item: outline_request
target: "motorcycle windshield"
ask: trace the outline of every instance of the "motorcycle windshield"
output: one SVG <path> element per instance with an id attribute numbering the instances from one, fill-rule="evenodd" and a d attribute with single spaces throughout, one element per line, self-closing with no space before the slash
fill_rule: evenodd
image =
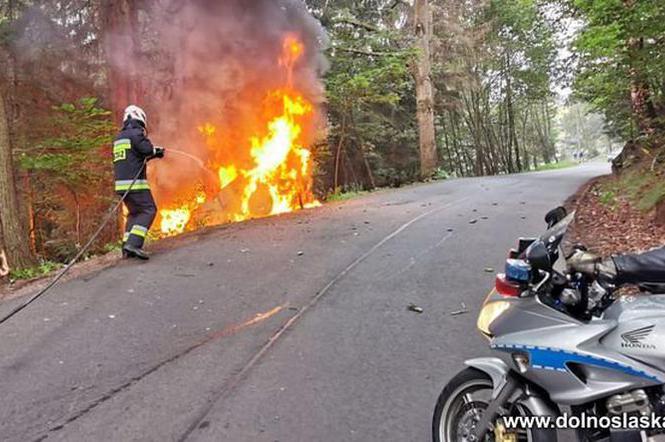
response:
<path id="1" fill-rule="evenodd" d="M 575 212 L 572 212 L 563 219 L 558 223 L 549 229 L 542 235 L 540 239 L 551 249 L 560 245 L 568 230 L 575 218 Z"/>

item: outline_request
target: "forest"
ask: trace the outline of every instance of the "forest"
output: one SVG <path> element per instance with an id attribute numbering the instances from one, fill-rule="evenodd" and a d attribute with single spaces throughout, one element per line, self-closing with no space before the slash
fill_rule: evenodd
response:
<path id="1" fill-rule="evenodd" d="M 514 173 L 564 165 L 580 154 L 605 156 L 626 146 L 617 167 L 626 167 L 634 157 L 647 155 L 654 165 L 661 163 L 665 108 L 665 3 L 659 0 L 275 0 L 229 1 L 124 0 L 0 0 L 0 276 L 9 279 L 28 278 L 55 269 L 78 252 L 117 197 L 113 193 L 112 141 L 121 124 L 122 110 L 129 104 L 142 104 L 149 114 L 149 137 L 177 154 L 150 173 L 157 184 L 161 223 L 150 236 L 157 238 L 206 226 L 289 211 L 344 197 L 348 193 L 427 180 Z M 275 184 L 257 176 L 257 152 L 274 138 L 275 120 L 293 124 L 290 141 L 299 162 L 297 174 L 283 174 Z M 90 255 L 119 249 L 123 215 L 103 232 Z"/>

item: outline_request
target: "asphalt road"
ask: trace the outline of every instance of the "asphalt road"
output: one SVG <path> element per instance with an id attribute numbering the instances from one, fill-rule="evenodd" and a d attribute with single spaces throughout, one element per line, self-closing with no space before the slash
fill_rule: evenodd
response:
<path id="1" fill-rule="evenodd" d="M 607 165 L 594 164 L 566 170 L 477 179 L 462 179 L 383 192 L 305 212 L 233 225 L 179 238 L 160 249 L 149 263 L 124 263 L 63 285 L 0 328 L 0 439 L 4 441 L 220 441 L 243 442 L 429 441 L 433 405 L 444 383 L 462 367 L 464 359 L 489 353 L 475 326 L 477 311 L 494 278 L 485 268 L 499 268 L 517 237 L 542 233 L 544 212 L 568 198 L 586 180 L 609 171 Z M 411 302 L 425 309 L 421 315 L 406 309 Z M 21 299 L 0 305 L 2 315 Z M 466 304 L 469 314 L 450 315 Z"/>

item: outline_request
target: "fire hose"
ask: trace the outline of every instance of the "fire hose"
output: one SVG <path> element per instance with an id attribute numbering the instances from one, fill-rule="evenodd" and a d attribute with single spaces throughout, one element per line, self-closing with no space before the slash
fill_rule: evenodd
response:
<path id="1" fill-rule="evenodd" d="M 60 281 L 69 271 L 78 260 L 85 254 L 105 228 L 122 205 L 137 181 L 143 172 L 147 163 L 147 159 L 145 159 L 139 171 L 133 179 L 130 185 L 117 203 L 113 206 L 100 226 L 88 241 L 70 261 L 53 279 L 50 283 L 37 293 L 15 308 L 0 320 L 0 325 L 4 323 L 44 295 Z"/>

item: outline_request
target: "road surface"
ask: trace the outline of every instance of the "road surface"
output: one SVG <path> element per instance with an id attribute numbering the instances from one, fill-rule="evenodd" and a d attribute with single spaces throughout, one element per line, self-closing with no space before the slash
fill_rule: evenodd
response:
<path id="1" fill-rule="evenodd" d="M 430 441 L 431 416 L 437 396 L 445 382 L 460 369 L 465 358 L 488 354 L 485 343 L 475 329 L 477 311 L 494 278 L 487 268 L 501 268 L 506 252 L 519 236 L 539 234 L 544 229 L 543 214 L 577 190 L 586 180 L 609 171 L 606 165 L 594 164 L 571 169 L 500 177 L 455 180 L 383 192 L 305 212 L 241 223 L 183 237 L 158 251 L 149 263 L 128 262 L 64 284 L 0 328 L 0 438 L 4 441 L 207 441 L 253 442 Z M 20 299 L 0 305 L 0 315 L 10 310 Z M 406 309 L 412 302 L 425 310 L 421 315 Z M 470 313 L 453 316 L 465 304 Z"/>

